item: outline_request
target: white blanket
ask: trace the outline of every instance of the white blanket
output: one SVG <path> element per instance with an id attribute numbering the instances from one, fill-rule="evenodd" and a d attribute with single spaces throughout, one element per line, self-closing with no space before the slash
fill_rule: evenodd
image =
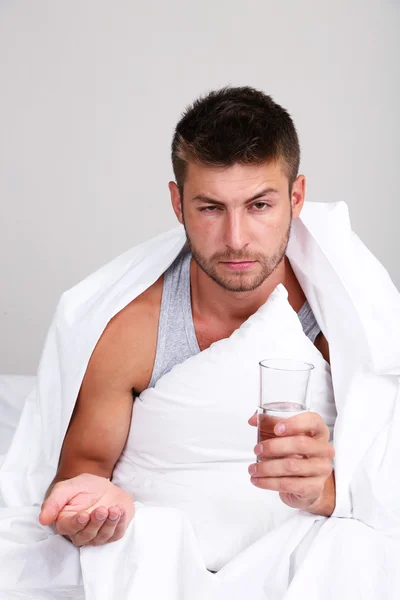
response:
<path id="1" fill-rule="evenodd" d="M 35 380 L 35 376 L 7 375 L 0 375 L 0 465 L 9 447 L 20 417 L 25 400 L 28 395 L 34 387 Z"/>
<path id="2" fill-rule="evenodd" d="M 327 424 L 333 428 L 336 415 L 329 365 L 304 333 L 297 315 L 289 305 L 285 288 L 279 285 L 265 304 L 228 338 L 216 342 L 208 349 L 178 365 L 160 379 L 154 387 L 144 391 L 134 405 L 130 433 L 124 450 L 113 476 L 114 483 L 127 490 L 143 505 L 174 507 L 184 511 L 193 526 L 204 563 L 209 570 L 218 571 L 248 546 L 298 512 L 281 502 L 278 493 L 257 488 L 249 482 L 248 466 L 255 462 L 254 447 L 257 441 L 255 428 L 249 426 L 248 419 L 255 411 L 259 400 L 259 361 L 266 357 L 300 358 L 315 365 L 311 381 L 312 409 L 321 414 Z"/>
<path id="3" fill-rule="evenodd" d="M 193 521 L 193 511 L 170 507 L 138 503 L 135 518 L 122 541 L 99 548 L 85 548 L 79 552 L 66 541 L 35 522 L 45 490 L 55 473 L 61 445 L 90 355 L 107 322 L 131 300 L 154 282 L 176 257 L 185 240 L 181 227 L 132 249 L 63 295 L 46 341 L 35 392 L 29 396 L 12 445 L 0 469 L 0 496 L 5 507 L 0 512 L 0 562 L 2 568 L 0 589 L 35 589 L 36 598 L 42 600 L 38 588 L 60 589 L 84 584 L 87 600 L 153 598 L 193 600 L 204 598 L 289 600 L 351 597 L 369 599 L 400 597 L 400 584 L 397 566 L 400 562 L 400 486 L 397 466 L 400 447 L 400 343 L 400 299 L 386 272 L 351 231 L 345 204 L 306 204 L 301 219 L 294 222 L 288 253 L 292 265 L 330 346 L 332 380 L 337 412 L 334 435 L 337 500 L 335 512 L 329 520 L 294 511 L 254 542 L 254 533 L 235 548 L 231 537 L 218 560 L 227 562 L 215 576 L 208 572 L 204 561 L 210 537 L 201 533 L 203 523 Z M 123 459 L 115 477 L 128 477 Z M 253 400 L 240 408 L 247 421 Z M 172 500 L 179 502 L 181 496 L 173 494 Z M 216 431 L 213 440 L 221 440 Z M 217 383 L 210 380 L 210 389 Z"/>

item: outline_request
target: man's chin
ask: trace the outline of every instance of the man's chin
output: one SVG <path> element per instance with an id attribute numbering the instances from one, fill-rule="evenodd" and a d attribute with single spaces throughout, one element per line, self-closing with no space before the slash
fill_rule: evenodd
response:
<path id="1" fill-rule="evenodd" d="M 262 284 L 264 280 L 257 277 L 247 275 L 247 276 L 240 275 L 240 276 L 235 278 L 231 277 L 228 278 L 219 276 L 212 277 L 214 281 L 227 291 L 239 293 L 242 292 L 250 292 L 255 290 Z"/>

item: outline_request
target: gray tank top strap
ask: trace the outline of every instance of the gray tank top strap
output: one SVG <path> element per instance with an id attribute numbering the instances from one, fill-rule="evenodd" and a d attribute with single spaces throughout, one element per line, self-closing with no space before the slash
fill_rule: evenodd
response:
<path id="1" fill-rule="evenodd" d="M 183 362 L 190 357 L 200 352 L 194 326 L 191 305 L 190 274 L 191 252 L 185 249 L 178 256 L 164 274 L 164 280 L 158 328 L 158 335 L 155 361 L 149 387 L 153 387 L 159 379 L 176 365 Z M 304 332 L 313 343 L 321 331 L 307 300 L 298 313 Z"/>
<path id="2" fill-rule="evenodd" d="M 191 307 L 190 272 L 191 252 L 182 252 L 164 274 L 164 280 L 158 328 L 158 337 L 155 361 L 149 387 L 154 387 L 155 383 L 175 365 L 200 352 L 195 332 Z"/>
<path id="3" fill-rule="evenodd" d="M 312 343 L 314 343 L 316 338 L 321 331 L 310 305 L 307 300 L 298 313 L 298 317 L 302 325 L 305 335 L 309 338 Z"/>

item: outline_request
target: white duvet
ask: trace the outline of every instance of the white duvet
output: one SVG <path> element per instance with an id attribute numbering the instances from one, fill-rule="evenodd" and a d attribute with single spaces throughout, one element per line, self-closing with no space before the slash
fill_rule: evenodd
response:
<path id="1" fill-rule="evenodd" d="M 35 383 L 35 377 L 24 375 L 0 375 L 0 465 L 11 443 L 12 438 L 18 423 L 24 403 L 26 398 L 33 388 Z"/>
<path id="2" fill-rule="evenodd" d="M 400 346 L 400 298 L 385 271 L 351 231 L 345 204 L 308 204 L 293 226 L 288 256 L 330 346 L 331 369 L 303 334 L 282 287 L 278 287 L 267 303 L 228 339 L 177 366 L 136 402 L 128 444 L 114 474 L 114 481 L 132 491 L 137 499 L 137 513 L 122 541 L 107 546 L 78 550 L 36 521 L 46 487 L 54 475 L 63 438 L 91 352 L 109 319 L 158 278 L 174 259 L 186 241 L 180 227 L 126 253 L 63 295 L 47 339 L 35 390 L 28 399 L 11 447 L 0 469 L 0 541 L 1 587 L 7 597 L 46 598 L 45 590 L 51 588 L 55 599 L 69 589 L 70 597 L 78 597 L 83 584 L 87 600 L 152 598 L 195 600 L 200 598 L 237 600 L 247 597 L 257 600 L 342 598 L 379 599 L 400 597 L 400 485 L 397 465 L 400 447 Z M 276 494 L 256 489 L 248 482 L 247 467 L 254 459 L 255 431 L 246 424 L 257 404 L 257 360 L 273 356 L 294 356 L 317 364 L 313 408 L 335 423 L 334 433 L 337 504 L 331 519 L 308 515 L 283 506 Z M 206 568 L 220 571 L 212 575 Z"/>
<path id="3" fill-rule="evenodd" d="M 218 571 L 248 546 L 298 512 L 282 503 L 277 493 L 257 488 L 249 482 L 248 466 L 255 462 L 254 447 L 257 442 L 255 428 L 249 426 L 248 419 L 255 411 L 259 398 L 259 361 L 266 357 L 301 358 L 314 364 L 311 389 L 312 407 L 332 428 L 336 415 L 329 365 L 304 333 L 297 315 L 289 305 L 285 288 L 279 285 L 264 305 L 228 338 L 216 342 L 208 349 L 178 365 L 160 379 L 154 387 L 144 391 L 134 405 L 130 432 L 127 443 L 113 476 L 113 482 L 131 492 L 137 500 L 147 506 L 177 507 L 187 515 L 194 529 L 203 561 L 208 570 Z"/>

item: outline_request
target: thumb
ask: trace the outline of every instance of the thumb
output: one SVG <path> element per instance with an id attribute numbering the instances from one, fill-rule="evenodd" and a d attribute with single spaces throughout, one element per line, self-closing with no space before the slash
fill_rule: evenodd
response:
<path id="1" fill-rule="evenodd" d="M 49 525 L 57 519 L 59 513 L 76 493 L 73 487 L 69 485 L 69 482 L 58 482 L 53 488 L 48 496 L 44 501 L 41 508 L 41 512 L 39 516 L 39 522 L 43 525 Z"/>
<path id="2" fill-rule="evenodd" d="M 252 426 L 257 426 L 257 410 L 253 415 L 248 421 L 248 423 Z"/>

